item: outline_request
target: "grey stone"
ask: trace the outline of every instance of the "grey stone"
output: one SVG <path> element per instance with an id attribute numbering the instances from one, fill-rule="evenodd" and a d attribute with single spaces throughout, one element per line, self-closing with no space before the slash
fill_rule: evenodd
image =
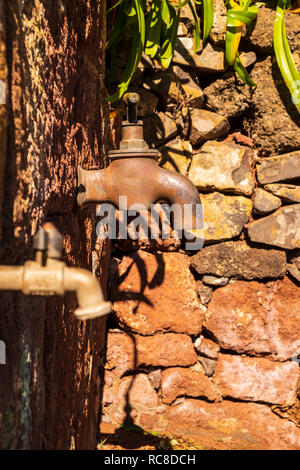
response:
<path id="1" fill-rule="evenodd" d="M 255 191 L 255 195 L 253 199 L 253 204 L 254 212 L 257 214 L 262 215 L 267 214 L 276 210 L 281 206 L 281 202 L 280 198 L 277 197 L 261 188 L 259 188 Z"/>
<path id="2" fill-rule="evenodd" d="M 269 185 L 265 185 L 265 189 L 275 195 L 281 198 L 283 201 L 288 202 L 293 202 L 295 203 L 300 202 L 300 186 L 298 186 L 290 184 L 267 184 Z"/>
<path id="3" fill-rule="evenodd" d="M 251 51 L 247 52 L 242 52 L 240 55 L 240 59 L 245 68 L 247 68 L 254 64 L 256 62 L 257 58 L 255 52 Z"/>
<path id="4" fill-rule="evenodd" d="M 252 195 L 255 183 L 250 169 L 249 158 L 249 149 L 230 142 L 217 142 L 211 141 L 204 144 L 199 153 L 195 154 L 189 171 L 189 178 L 199 189 L 210 190 L 231 191 L 239 194 Z"/>
<path id="5" fill-rule="evenodd" d="M 192 147 L 189 141 L 183 140 L 178 137 L 177 138 L 167 143 L 158 149 L 160 151 L 161 157 L 159 160 L 159 164 L 164 168 L 173 171 L 186 175 L 192 160 Z"/>
<path id="6" fill-rule="evenodd" d="M 184 68 L 174 65 L 173 68 L 173 72 L 176 78 L 176 81 L 179 81 L 184 95 L 184 99 L 187 105 L 191 107 L 201 108 L 204 103 L 204 95 L 203 91 L 199 85 L 197 77 L 193 70 L 185 70 Z"/>
<path id="7" fill-rule="evenodd" d="M 191 257 L 191 268 L 199 274 L 207 274 L 207 273 L 221 277 L 225 277 L 250 280 L 256 279 L 273 278 L 282 277 L 286 271 L 286 256 L 284 252 L 279 250 L 271 250 L 252 248 L 242 241 L 234 242 L 230 241 L 205 247 L 199 252 Z"/>
<path id="8" fill-rule="evenodd" d="M 272 183 L 300 178 L 300 150 L 297 151 L 277 156 L 265 158 L 261 160 L 257 167 L 257 176 L 258 180 L 261 184 Z"/>
<path id="9" fill-rule="evenodd" d="M 213 140 L 219 137 L 225 136 L 230 132 L 230 127 L 227 119 L 222 116 L 212 112 L 206 110 L 200 109 L 191 109 L 189 116 L 189 139 L 193 147 L 197 147 L 204 143 L 205 141 L 209 140 Z"/>
<path id="10" fill-rule="evenodd" d="M 154 115 L 143 119 L 144 125 L 144 138 L 149 146 L 149 148 L 155 148 L 157 147 L 167 140 L 169 140 L 176 136 L 177 132 L 177 128 L 176 123 L 171 117 L 161 111 L 160 113 Z"/>
<path id="11" fill-rule="evenodd" d="M 300 282 L 300 270 L 293 264 L 288 264 L 287 267 L 288 272 L 292 275 L 291 276 L 299 282 Z"/>
<path id="12" fill-rule="evenodd" d="M 208 194 L 202 194 L 201 199 L 204 215 L 204 226 L 203 230 L 198 230 L 196 234 L 200 237 L 203 236 L 205 243 L 212 242 L 222 241 L 230 239 L 240 234 L 243 228 L 248 221 L 250 217 L 252 209 L 252 201 L 246 197 L 240 196 L 226 196 L 220 193 L 215 192 Z"/>
<path id="13" fill-rule="evenodd" d="M 197 289 L 198 295 L 202 304 L 204 305 L 208 304 L 211 299 L 212 295 L 212 289 L 208 286 L 204 285 L 200 280 L 197 284 Z"/>
<path id="14" fill-rule="evenodd" d="M 226 32 L 227 20 L 227 15 L 226 17 L 227 10 L 225 5 L 224 0 L 213 0 L 214 12 L 214 23 L 209 36 L 213 43 L 217 45 L 224 45 L 225 43 Z"/>
<path id="15" fill-rule="evenodd" d="M 214 374 L 215 366 L 216 368 L 217 361 L 209 358 L 205 357 L 198 356 L 198 360 L 199 362 L 202 366 L 207 376 L 210 377 Z"/>
<path id="16" fill-rule="evenodd" d="M 194 52 L 195 47 L 193 38 L 177 38 L 173 60 L 175 64 L 181 65 L 193 68 L 202 73 L 220 73 L 226 71 L 224 52 L 224 50 L 208 43 L 207 42 L 202 51 L 197 53 Z"/>
<path id="17" fill-rule="evenodd" d="M 211 286 L 218 287 L 224 286 L 228 284 L 229 280 L 227 277 L 218 277 L 211 275 L 205 275 L 202 280 L 204 284 Z"/>
<path id="18" fill-rule="evenodd" d="M 248 234 L 251 240 L 252 241 L 261 243 L 280 247 L 286 249 L 293 249 L 300 248 L 300 204 L 295 204 L 289 206 L 283 207 L 272 214 L 256 221 L 252 222 L 248 225 Z"/>

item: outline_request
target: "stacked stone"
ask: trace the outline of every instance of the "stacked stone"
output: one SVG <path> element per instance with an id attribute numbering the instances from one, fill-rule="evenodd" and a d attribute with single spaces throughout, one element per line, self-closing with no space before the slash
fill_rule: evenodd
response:
<path id="1" fill-rule="evenodd" d="M 209 42 L 199 54 L 192 53 L 191 18 L 183 15 L 173 69 L 168 72 L 146 66 L 138 75 L 144 90 L 141 98 L 147 142 L 161 151 L 161 166 L 187 175 L 199 191 L 204 210 L 204 248 L 193 255 L 184 252 L 178 243 L 168 240 L 118 243 L 118 247 L 127 252 L 119 259 L 114 259 L 111 272 L 111 296 L 117 328 L 108 331 L 105 371 L 102 426 L 130 421 L 146 429 L 181 437 L 194 442 L 206 449 L 300 449 L 300 402 L 299 395 L 300 321 L 300 144 L 298 127 L 282 103 L 273 81 L 266 81 L 272 89 L 271 106 L 263 106 L 258 91 L 252 92 L 229 72 L 225 72 L 223 51 L 225 15 L 222 2 L 215 0 L 216 16 L 219 20 L 213 28 Z M 267 65 L 271 51 L 269 43 L 274 14 L 266 7 L 261 7 L 255 30 L 244 37 L 257 53 L 264 56 Z M 203 90 L 199 87 L 198 73 L 223 74 Z M 235 133 L 228 137 L 230 125 L 238 116 L 251 138 Z M 255 120 L 251 123 L 244 112 L 250 109 Z M 292 49 L 297 49 L 297 39 L 289 37 Z M 252 70 L 255 77 L 257 72 L 262 66 L 261 62 Z M 189 50 L 189 55 L 183 58 L 183 49 Z M 291 15 L 287 15 L 287 30 L 291 20 Z"/>

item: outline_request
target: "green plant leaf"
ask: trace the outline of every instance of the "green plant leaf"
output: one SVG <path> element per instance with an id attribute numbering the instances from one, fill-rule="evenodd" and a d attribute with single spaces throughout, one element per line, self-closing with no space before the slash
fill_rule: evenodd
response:
<path id="1" fill-rule="evenodd" d="M 195 25 L 194 32 L 194 36 L 195 46 L 194 51 L 196 52 L 199 50 L 201 42 L 200 36 L 199 19 L 197 14 L 190 0 L 188 0 L 188 4 L 194 18 L 194 27 Z"/>
<path id="2" fill-rule="evenodd" d="M 145 53 L 152 58 L 154 58 L 157 52 L 160 43 L 161 27 L 161 2 L 158 0 L 152 0 L 151 9 L 147 19 L 146 25 L 146 29 L 148 33 L 146 45 L 145 49 Z"/>
<path id="3" fill-rule="evenodd" d="M 178 28 L 180 16 L 180 8 L 176 13 L 174 8 L 169 5 L 170 21 L 168 26 L 166 38 L 163 44 L 160 58 L 162 66 L 167 69 L 170 65 L 172 60 L 176 41 Z"/>
<path id="4" fill-rule="evenodd" d="M 234 63 L 234 69 L 239 77 L 246 83 L 253 87 L 256 87 L 257 85 L 251 78 L 248 72 L 242 63 L 239 56 L 239 53 L 237 53 L 236 59 Z"/>
<path id="5" fill-rule="evenodd" d="M 214 11 L 213 0 L 203 0 L 203 42 L 205 42 L 209 35 L 214 23 Z"/>
<path id="6" fill-rule="evenodd" d="M 130 58 L 124 74 L 122 80 L 118 86 L 116 93 L 115 93 L 107 98 L 107 101 L 112 102 L 116 101 L 121 98 L 128 88 L 130 82 L 139 62 L 140 62 L 144 48 L 145 42 L 145 20 L 144 11 L 141 4 L 141 0 L 134 0 L 134 7 L 136 12 L 137 22 L 134 23 L 132 27 L 132 45 L 131 49 Z"/>
<path id="7" fill-rule="evenodd" d="M 276 60 L 282 76 L 292 96 L 293 101 L 300 109 L 300 75 L 296 67 L 289 47 L 285 29 L 284 17 L 285 11 L 285 4 L 283 0 L 279 0 L 277 5 L 273 33 L 273 40 Z"/>

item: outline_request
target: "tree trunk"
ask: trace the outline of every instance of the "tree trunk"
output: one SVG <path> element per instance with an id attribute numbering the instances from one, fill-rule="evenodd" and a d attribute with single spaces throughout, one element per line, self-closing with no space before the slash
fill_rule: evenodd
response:
<path id="1" fill-rule="evenodd" d="M 20 265 L 33 257 L 32 237 L 45 221 L 53 222 L 64 236 L 64 259 L 69 266 L 85 267 L 96 272 L 105 290 L 109 252 L 109 246 L 95 237 L 95 210 L 91 208 L 79 212 L 76 202 L 76 179 L 78 165 L 101 168 L 106 165 L 107 129 L 108 123 L 103 86 L 105 30 L 105 0 L 0 0 L 0 80 L 6 80 L 6 104 L 0 102 L 0 173 L 3 202 L 0 214 L 2 225 L 2 239 L 0 247 L 0 263 Z M 77 321 L 73 314 L 77 302 L 74 294 L 66 294 L 64 298 L 54 297 L 30 297 L 18 292 L 11 293 L 0 291 L 0 339 L 6 343 L 6 365 L 0 365 L 0 447 L 4 449 L 86 449 L 95 447 L 100 384 L 99 368 L 105 335 L 105 318 L 84 322 Z"/>

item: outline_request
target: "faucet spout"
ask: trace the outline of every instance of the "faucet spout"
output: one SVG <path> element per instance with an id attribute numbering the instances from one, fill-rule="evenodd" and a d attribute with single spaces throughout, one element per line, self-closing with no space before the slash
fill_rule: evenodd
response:
<path id="1" fill-rule="evenodd" d="M 105 302 L 102 290 L 96 278 L 87 270 L 79 268 L 65 267 L 64 270 L 64 289 L 67 291 L 76 291 L 79 306 L 74 313 L 77 318 L 83 320 L 91 319 L 108 314 L 111 310 L 111 302 Z"/>
<path id="2" fill-rule="evenodd" d="M 26 295 L 39 295 L 43 296 L 56 295 L 62 295 L 68 291 L 76 291 L 79 307 L 75 310 L 74 314 L 78 319 L 83 320 L 93 319 L 108 314 L 111 310 L 111 303 L 105 301 L 101 287 L 99 282 L 90 271 L 80 268 L 67 267 L 64 262 L 59 260 L 62 243 L 62 237 L 52 224 L 44 224 L 45 230 L 41 229 L 35 237 L 36 259 L 32 261 L 26 261 L 24 266 L 0 266 L 0 290 L 20 290 Z M 44 260 L 46 252 L 48 256 Z"/>

